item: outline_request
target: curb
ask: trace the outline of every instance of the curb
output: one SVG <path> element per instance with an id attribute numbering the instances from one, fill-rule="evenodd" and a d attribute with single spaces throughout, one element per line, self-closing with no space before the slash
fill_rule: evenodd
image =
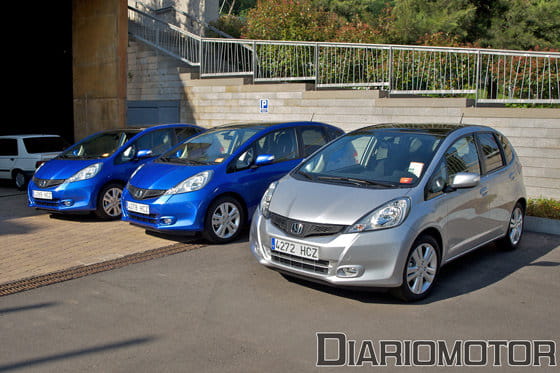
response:
<path id="1" fill-rule="evenodd" d="M 550 234 L 555 235 L 560 235 L 560 220 L 550 219 L 531 216 L 525 216 L 525 229 L 530 232 Z"/>

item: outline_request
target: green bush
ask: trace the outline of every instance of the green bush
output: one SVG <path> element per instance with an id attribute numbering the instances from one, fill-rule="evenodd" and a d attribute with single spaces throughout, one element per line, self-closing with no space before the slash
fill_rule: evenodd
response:
<path id="1" fill-rule="evenodd" d="M 527 209 L 527 215 L 538 217 L 554 219 L 560 219 L 560 201 L 552 199 L 546 198 L 539 198 L 535 199 L 529 199 Z"/>

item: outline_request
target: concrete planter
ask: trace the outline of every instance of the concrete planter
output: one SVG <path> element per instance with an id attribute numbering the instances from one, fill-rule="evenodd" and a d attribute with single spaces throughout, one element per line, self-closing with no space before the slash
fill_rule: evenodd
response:
<path id="1" fill-rule="evenodd" d="M 560 235 L 560 220 L 559 220 L 529 216 L 526 216 L 525 221 L 525 230 L 533 232 Z"/>

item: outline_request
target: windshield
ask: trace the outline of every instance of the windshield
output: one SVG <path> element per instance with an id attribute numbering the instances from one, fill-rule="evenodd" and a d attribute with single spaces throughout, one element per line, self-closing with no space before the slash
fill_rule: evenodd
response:
<path id="1" fill-rule="evenodd" d="M 94 135 L 79 142 L 60 155 L 59 158 L 78 159 L 91 159 L 106 158 L 110 156 L 118 149 L 140 131 L 138 130 L 124 130 L 120 131 L 112 131 L 99 133 Z"/>
<path id="2" fill-rule="evenodd" d="M 23 140 L 26 149 L 29 154 L 43 153 L 60 152 L 64 150 L 68 146 L 62 138 L 58 137 L 31 137 L 29 138 L 24 138 Z"/>
<path id="3" fill-rule="evenodd" d="M 388 187 L 409 186 L 418 182 L 427 167 L 443 137 L 436 135 L 410 131 L 370 130 L 371 131 L 355 132 L 347 135 L 328 146 L 298 167 L 294 175 L 298 177 L 327 182 L 377 187 Z"/>
<path id="4" fill-rule="evenodd" d="M 261 130 L 261 127 L 249 127 L 247 128 L 231 128 L 213 131 L 205 133 L 190 139 L 170 151 L 159 158 L 158 162 L 168 162 L 188 164 L 217 164 L 221 163 L 226 159 L 238 148 L 250 138 Z"/>

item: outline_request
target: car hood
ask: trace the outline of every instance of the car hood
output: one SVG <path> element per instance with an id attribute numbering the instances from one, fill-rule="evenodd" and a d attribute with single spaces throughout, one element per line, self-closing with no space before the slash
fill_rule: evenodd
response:
<path id="1" fill-rule="evenodd" d="M 287 176 L 280 181 L 275 191 L 269 207 L 271 212 L 296 220 L 327 224 L 352 225 L 359 219 L 376 208 L 393 199 L 405 196 L 410 192 L 410 188 L 375 189 L 297 180 L 291 176 Z"/>
<path id="2" fill-rule="evenodd" d="M 200 172 L 215 169 L 217 165 L 209 165 L 195 166 L 169 163 L 149 162 L 144 165 L 129 181 L 130 184 L 136 187 L 146 189 L 155 189 L 166 190 L 175 186 L 184 180 Z"/>
<path id="3" fill-rule="evenodd" d="M 66 179 L 72 176 L 84 168 L 96 163 L 102 162 L 104 161 L 99 159 L 83 160 L 53 159 L 51 159 L 45 163 L 36 171 L 35 176 L 42 179 Z"/>

